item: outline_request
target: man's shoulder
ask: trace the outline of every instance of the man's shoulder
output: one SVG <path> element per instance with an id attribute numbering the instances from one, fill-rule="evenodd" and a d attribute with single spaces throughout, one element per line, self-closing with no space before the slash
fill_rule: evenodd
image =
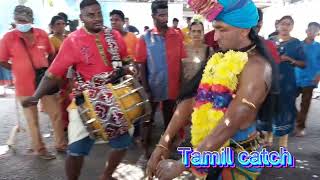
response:
<path id="1" fill-rule="evenodd" d="M 20 33 L 18 30 L 14 29 L 13 29 L 9 31 L 3 35 L 2 39 L 12 39 L 14 37 L 19 36 L 19 32 Z"/>
<path id="2" fill-rule="evenodd" d="M 181 35 L 182 32 L 171 27 L 169 27 L 167 33 L 167 34 L 172 35 L 175 37 L 176 37 L 182 40 L 182 35 L 181 37 L 182 33 Z"/>
<path id="3" fill-rule="evenodd" d="M 267 83 L 269 89 L 271 87 L 272 75 L 272 67 L 271 65 L 266 58 L 257 53 L 252 53 L 254 54 L 249 55 L 249 59 L 246 65 L 244 70 L 246 73 L 247 74 L 246 77 L 250 77 L 259 78 L 255 75 L 259 74 L 263 74 L 263 76 L 259 76 L 265 80 L 263 81 Z M 263 80 L 261 79 L 260 79 L 258 80 Z"/>
<path id="4" fill-rule="evenodd" d="M 315 41 L 315 45 L 319 48 L 320 48 L 320 43 Z"/>
<path id="5" fill-rule="evenodd" d="M 73 41 L 71 42 L 76 41 L 83 41 L 87 40 L 84 38 L 89 35 L 81 28 L 82 29 L 79 29 L 70 33 L 71 34 L 67 34 L 69 35 L 65 38 L 64 43 L 66 42 Z"/>
<path id="6" fill-rule="evenodd" d="M 37 36 L 39 36 L 49 38 L 49 37 L 48 33 L 44 30 L 39 28 L 33 28 L 33 33 Z"/>
<path id="7" fill-rule="evenodd" d="M 316 46 L 315 50 L 319 53 L 320 53 L 320 43 L 319 42 L 315 42 L 315 48 Z"/>
<path id="8" fill-rule="evenodd" d="M 131 38 L 129 39 L 133 39 L 137 38 L 135 34 L 131 32 L 127 32 L 126 37 Z"/>
<path id="9" fill-rule="evenodd" d="M 120 32 L 119 31 L 114 29 L 110 29 L 108 28 L 111 32 L 115 38 L 117 38 L 122 37 Z M 106 30 L 107 30 L 107 29 L 106 28 Z"/>
<path id="10" fill-rule="evenodd" d="M 132 30 L 137 30 L 137 28 L 135 26 L 131 25 L 129 25 L 128 28 L 130 28 Z"/>
<path id="11" fill-rule="evenodd" d="M 250 59 L 248 60 L 247 65 L 251 68 L 263 69 L 270 68 L 271 66 L 267 59 L 261 55 L 257 53 L 253 53 L 247 57 Z"/>
<path id="12" fill-rule="evenodd" d="M 69 33 L 67 37 L 74 37 L 72 38 L 79 36 L 84 36 L 88 34 L 82 29 L 84 28 L 79 28 L 81 29 L 78 29 L 70 33 Z"/>
<path id="13" fill-rule="evenodd" d="M 145 39 L 145 37 L 151 34 L 152 30 L 153 29 L 150 29 L 145 31 L 140 35 L 139 39 Z"/>
<path id="14" fill-rule="evenodd" d="M 300 44 L 302 45 L 303 41 L 302 41 L 297 38 L 293 37 L 290 41 L 291 43 Z"/>
<path id="15" fill-rule="evenodd" d="M 185 32 L 189 31 L 189 27 L 185 27 L 181 29 L 184 33 Z"/>

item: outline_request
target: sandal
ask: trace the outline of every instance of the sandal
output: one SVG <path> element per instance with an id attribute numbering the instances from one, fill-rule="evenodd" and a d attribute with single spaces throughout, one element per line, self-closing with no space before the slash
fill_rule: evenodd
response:
<path id="1" fill-rule="evenodd" d="M 39 150 L 37 154 L 37 156 L 41 159 L 47 160 L 51 160 L 56 159 L 56 157 L 53 153 L 49 152 L 44 148 L 43 148 Z"/>
<path id="2" fill-rule="evenodd" d="M 67 150 L 67 145 L 64 145 L 60 146 L 56 146 L 56 148 L 55 148 L 58 153 L 65 153 Z"/>
<path id="3" fill-rule="evenodd" d="M 46 160 L 51 160 L 56 159 L 56 156 L 53 154 L 49 152 L 47 152 L 44 154 L 38 155 L 39 158 Z"/>

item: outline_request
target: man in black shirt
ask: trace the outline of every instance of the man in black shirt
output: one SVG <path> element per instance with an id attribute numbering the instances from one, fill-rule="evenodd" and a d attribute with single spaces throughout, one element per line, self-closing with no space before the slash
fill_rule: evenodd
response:
<path id="1" fill-rule="evenodd" d="M 129 18 L 125 18 L 125 23 L 124 30 L 128 32 L 131 32 L 137 35 L 139 34 L 139 31 L 136 27 L 129 24 Z"/>

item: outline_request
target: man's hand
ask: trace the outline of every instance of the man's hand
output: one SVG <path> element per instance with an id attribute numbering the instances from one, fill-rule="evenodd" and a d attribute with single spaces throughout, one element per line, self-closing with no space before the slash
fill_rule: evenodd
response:
<path id="1" fill-rule="evenodd" d="M 161 180 L 170 180 L 175 178 L 179 176 L 180 176 L 181 173 L 186 170 L 186 167 L 179 161 L 181 160 L 175 161 L 177 160 L 166 159 L 168 160 L 164 160 L 160 161 L 160 162 L 157 167 L 156 177 L 157 177 Z"/>
<path id="2" fill-rule="evenodd" d="M 129 74 L 137 78 L 138 74 L 138 69 L 137 68 L 134 64 L 130 64 L 125 66 L 124 65 L 125 74 Z"/>
<path id="3" fill-rule="evenodd" d="M 161 160 L 166 159 L 169 157 L 169 151 L 161 147 L 156 147 L 151 156 L 147 164 L 147 167 L 146 172 L 149 179 L 153 177 L 154 176 L 156 172 L 156 168 Z"/>
<path id="4" fill-rule="evenodd" d="M 23 101 L 22 102 L 22 106 L 25 108 L 32 106 L 36 106 L 38 103 L 39 99 L 33 96 L 29 97 L 25 100 Z"/>

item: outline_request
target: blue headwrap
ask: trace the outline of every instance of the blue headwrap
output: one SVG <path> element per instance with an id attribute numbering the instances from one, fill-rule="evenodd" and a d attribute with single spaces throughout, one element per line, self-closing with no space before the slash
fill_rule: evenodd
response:
<path id="1" fill-rule="evenodd" d="M 223 6 L 223 10 L 222 11 L 216 18 L 216 20 L 222 21 L 225 23 L 235 27 L 247 29 L 254 27 L 257 25 L 259 17 L 258 13 L 257 8 L 254 3 L 250 0 L 218 0 L 219 3 Z"/>

